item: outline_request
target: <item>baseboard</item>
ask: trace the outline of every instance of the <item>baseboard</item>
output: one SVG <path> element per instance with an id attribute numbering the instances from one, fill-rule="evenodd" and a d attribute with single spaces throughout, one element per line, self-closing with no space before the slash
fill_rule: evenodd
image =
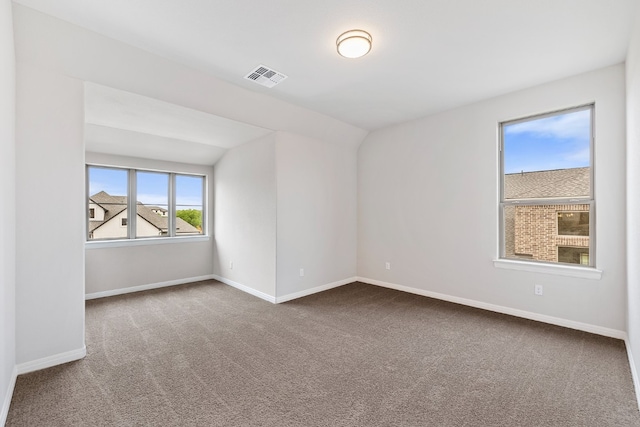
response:
<path id="1" fill-rule="evenodd" d="M 276 299 L 275 297 L 254 289 L 250 287 L 233 281 L 223 277 L 216 275 L 211 276 L 216 280 L 233 287 L 255 296 L 264 300 L 272 303 L 276 303 Z"/>
<path id="2" fill-rule="evenodd" d="M 640 379 L 638 376 L 638 371 L 637 371 L 628 337 L 625 340 L 625 348 L 626 346 L 632 377 L 632 381 L 633 381 L 638 408 L 640 411 Z"/>
<path id="3" fill-rule="evenodd" d="M 17 367 L 14 366 L 11 379 L 10 378 L 9 386 L 6 392 L 4 401 L 2 405 L 2 408 L 0 412 L 0 427 L 5 425 L 9 410 L 18 374 Z"/>
<path id="4" fill-rule="evenodd" d="M 55 366 L 84 358 L 86 355 L 86 346 L 83 346 L 82 348 L 54 355 L 17 365 L 17 374 L 19 375 Z"/>
<path id="5" fill-rule="evenodd" d="M 89 300 L 94 299 L 125 294 L 130 293 L 143 291 L 178 285 L 195 282 L 214 279 L 215 275 L 206 275 L 202 276 L 174 280 L 130 287 L 87 294 L 85 296 L 85 300 Z"/>
<path id="6" fill-rule="evenodd" d="M 492 304 L 454 296 L 424 290 L 362 277 L 357 277 L 358 281 L 365 283 L 397 290 L 464 305 L 523 318 L 578 330 L 595 334 L 623 340 L 626 338 L 626 332 L 622 331 L 584 323 L 531 312 Z"/>
<path id="7" fill-rule="evenodd" d="M 250 287 L 220 276 L 213 275 L 214 279 L 233 287 L 255 296 L 264 300 L 275 304 L 293 300 L 299 298 L 348 284 L 356 281 L 357 277 L 354 277 L 342 280 L 319 286 L 309 289 L 285 295 L 279 297 L 275 297 L 254 289 Z"/>
<path id="8" fill-rule="evenodd" d="M 350 278 L 346 279 L 315 287 L 310 289 L 289 294 L 274 298 L 276 303 L 281 303 L 289 301 L 324 291 L 351 283 L 355 282 L 357 279 L 355 276 Z"/>

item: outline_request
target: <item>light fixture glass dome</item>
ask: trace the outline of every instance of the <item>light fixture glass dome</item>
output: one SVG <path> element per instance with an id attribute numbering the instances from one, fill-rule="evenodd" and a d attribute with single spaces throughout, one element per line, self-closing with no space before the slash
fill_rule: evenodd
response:
<path id="1" fill-rule="evenodd" d="M 336 40 L 337 50 L 340 55 L 347 58 L 358 58 L 364 56 L 370 51 L 372 44 L 372 37 L 368 32 L 361 30 L 351 30 L 341 34 Z"/>

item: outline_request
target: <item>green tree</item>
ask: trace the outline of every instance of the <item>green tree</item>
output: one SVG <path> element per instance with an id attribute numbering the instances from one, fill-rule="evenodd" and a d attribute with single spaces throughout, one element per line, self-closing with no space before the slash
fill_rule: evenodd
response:
<path id="1" fill-rule="evenodd" d="M 202 231 L 202 213 L 200 210 L 192 209 L 187 209 L 185 210 L 179 210 L 176 212 L 176 216 L 182 219 L 193 226 Z"/>

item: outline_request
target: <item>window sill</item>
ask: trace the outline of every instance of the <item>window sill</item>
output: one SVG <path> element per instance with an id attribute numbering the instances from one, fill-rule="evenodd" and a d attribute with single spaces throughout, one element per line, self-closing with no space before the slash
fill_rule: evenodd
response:
<path id="1" fill-rule="evenodd" d="M 141 246 L 163 244 L 168 244 L 189 243 L 210 241 L 210 237 L 206 235 L 202 236 L 178 237 L 141 238 L 137 239 L 99 240 L 101 241 L 89 241 L 85 242 L 85 249 L 94 249 L 105 248 L 122 247 Z"/>
<path id="2" fill-rule="evenodd" d="M 591 267 L 560 265 L 503 259 L 497 259 L 493 261 L 495 267 L 505 269 L 531 272 L 557 275 L 581 278 L 589 279 L 600 280 L 603 272 L 595 268 Z"/>

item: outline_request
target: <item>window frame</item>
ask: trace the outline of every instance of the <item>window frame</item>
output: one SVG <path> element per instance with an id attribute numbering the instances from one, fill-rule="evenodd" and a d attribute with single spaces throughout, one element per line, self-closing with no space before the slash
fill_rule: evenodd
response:
<path id="1" fill-rule="evenodd" d="M 154 236 L 136 237 L 137 215 L 127 215 L 127 237 L 120 237 L 97 239 L 90 238 L 89 225 L 90 219 L 87 211 L 85 220 L 85 245 L 92 248 L 172 243 L 195 241 L 205 241 L 210 239 L 208 223 L 209 214 L 208 191 L 208 175 L 203 173 L 174 171 L 157 169 L 108 165 L 93 163 L 85 163 L 85 186 L 86 190 L 85 205 L 89 206 L 91 197 L 89 171 L 91 167 L 106 169 L 123 170 L 127 171 L 127 211 L 132 212 L 137 212 L 137 187 L 136 172 L 164 173 L 169 175 L 169 194 L 167 210 L 168 234 L 164 236 Z M 179 236 L 176 232 L 176 199 L 175 188 L 176 176 L 186 176 L 202 178 L 202 232 L 198 234 Z M 135 218 L 129 221 L 128 218 Z"/>
<path id="2" fill-rule="evenodd" d="M 498 205 L 499 233 L 498 258 L 495 263 L 496 266 L 507 268 L 515 268 L 519 265 L 540 266 L 544 267 L 552 266 L 555 271 L 556 267 L 563 268 L 583 268 L 596 271 L 596 235 L 595 170 L 595 103 L 589 103 L 539 114 L 535 114 L 516 119 L 499 122 L 498 127 L 499 151 L 499 196 Z M 590 110 L 590 138 L 589 142 L 590 156 L 589 173 L 590 185 L 588 197 L 558 197 L 515 199 L 505 199 L 505 168 L 504 131 L 506 126 L 586 110 Z M 508 258 L 506 254 L 506 238 L 505 207 L 510 206 L 540 206 L 543 205 L 589 205 L 589 265 L 556 262 L 530 259 Z M 510 263 L 514 265 L 510 267 L 504 263 Z"/>

